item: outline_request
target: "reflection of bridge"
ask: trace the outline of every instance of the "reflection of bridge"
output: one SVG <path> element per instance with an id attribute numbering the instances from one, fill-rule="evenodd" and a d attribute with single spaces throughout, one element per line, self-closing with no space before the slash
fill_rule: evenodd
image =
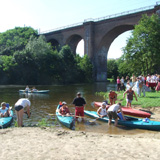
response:
<path id="1" fill-rule="evenodd" d="M 79 24 L 72 25 L 65 27 L 60 28 L 56 30 L 43 33 L 40 34 L 42 34 L 46 37 L 47 41 L 52 43 L 51 44 L 54 46 L 62 46 L 67 44 L 70 46 L 73 53 L 76 54 L 76 48 L 80 40 L 84 39 L 84 53 L 88 55 L 90 58 L 94 66 L 94 75 L 95 81 L 106 81 L 107 77 L 107 54 L 110 46 L 114 39 L 124 32 L 129 30 L 133 30 L 134 29 L 134 25 L 136 25 L 142 16 L 142 14 L 146 14 L 149 16 L 155 13 L 159 10 L 160 10 L 160 5 L 157 4 L 156 6 L 151 6 L 143 8 L 136 10 L 126 12 L 97 19 L 91 20 L 93 19 L 86 20 L 82 23 L 77 23 Z"/>

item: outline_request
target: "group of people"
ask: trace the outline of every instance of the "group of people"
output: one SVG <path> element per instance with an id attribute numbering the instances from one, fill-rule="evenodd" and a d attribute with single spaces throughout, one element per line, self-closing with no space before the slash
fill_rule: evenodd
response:
<path id="1" fill-rule="evenodd" d="M 116 127 L 118 122 L 118 118 L 117 114 L 119 110 L 120 111 L 123 117 L 123 120 L 125 120 L 125 118 L 121 108 L 121 103 L 119 103 L 115 104 L 116 98 L 117 98 L 117 94 L 113 91 L 110 91 L 110 101 L 112 105 L 107 107 L 107 106 L 106 102 L 103 102 L 101 107 L 97 110 L 97 114 L 98 114 L 100 118 L 102 118 L 106 116 L 110 118 L 109 119 L 108 123 L 110 126 L 112 118 L 115 120 L 115 125 Z M 73 101 L 72 104 L 74 105 L 75 109 L 75 120 L 76 118 L 76 121 L 79 116 L 83 119 L 81 120 L 84 121 L 84 107 L 86 104 L 86 102 L 84 98 L 82 97 L 80 91 L 79 93 L 78 91 L 77 96 Z M 70 112 L 66 102 L 65 101 L 60 104 L 62 106 L 59 109 L 59 115 L 64 116 L 70 116 L 72 115 L 71 112 Z"/>
<path id="2" fill-rule="evenodd" d="M 115 121 L 114 125 L 117 126 L 118 122 L 118 117 L 119 119 L 118 114 L 119 111 L 122 115 L 124 121 L 125 119 L 123 112 L 121 108 L 121 103 L 114 104 L 109 106 L 105 106 L 107 105 L 106 102 L 103 102 L 101 106 L 101 107 L 98 108 L 97 113 L 98 114 L 100 118 L 107 117 L 109 118 L 108 123 L 108 125 L 111 125 L 111 122 L 113 118 Z"/>
<path id="3" fill-rule="evenodd" d="M 82 116 L 82 121 L 84 121 L 84 108 L 86 104 L 86 102 L 84 98 L 82 97 L 80 92 L 78 92 L 76 97 L 74 99 L 72 103 L 74 105 L 75 109 L 75 115 L 76 121 L 80 115 L 81 118 Z M 66 116 L 70 116 L 71 114 L 69 110 L 66 102 L 62 102 L 61 106 L 59 110 L 59 115 Z"/>
<path id="4" fill-rule="evenodd" d="M 14 108 L 15 106 L 15 110 L 17 117 L 17 123 L 18 127 L 23 127 L 23 115 L 25 112 L 28 116 L 29 119 L 30 115 L 30 109 L 31 103 L 28 99 L 24 98 L 21 98 L 16 102 Z M 1 104 L 0 111 L 0 117 L 7 117 L 11 116 L 9 105 L 8 106 L 6 102 L 2 102 Z M 27 111 L 24 111 L 24 107 L 26 110 Z"/>
<path id="5" fill-rule="evenodd" d="M 34 87 L 33 86 L 31 90 L 28 85 L 27 87 L 26 85 L 25 92 L 32 91 L 30 92 L 34 92 L 39 91 Z"/>

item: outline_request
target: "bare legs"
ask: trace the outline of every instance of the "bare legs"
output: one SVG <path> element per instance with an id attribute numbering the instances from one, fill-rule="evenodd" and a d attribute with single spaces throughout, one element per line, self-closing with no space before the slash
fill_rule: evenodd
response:
<path id="1" fill-rule="evenodd" d="M 16 111 L 17 117 L 17 119 L 18 127 L 22 127 L 23 125 L 23 119 L 24 109 L 19 110 L 21 111 Z"/>

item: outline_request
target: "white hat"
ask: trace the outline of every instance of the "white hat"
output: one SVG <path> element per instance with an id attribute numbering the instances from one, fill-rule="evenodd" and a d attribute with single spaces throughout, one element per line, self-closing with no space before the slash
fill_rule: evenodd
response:
<path id="1" fill-rule="evenodd" d="M 106 106 L 106 102 L 103 102 L 101 106 Z"/>
<path id="2" fill-rule="evenodd" d="M 67 104 L 64 100 L 62 103 L 62 105 Z"/>

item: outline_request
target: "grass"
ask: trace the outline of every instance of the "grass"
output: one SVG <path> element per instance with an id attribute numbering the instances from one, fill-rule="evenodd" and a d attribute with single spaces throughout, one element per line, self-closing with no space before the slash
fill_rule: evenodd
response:
<path id="1" fill-rule="evenodd" d="M 146 96 L 144 97 L 143 98 L 143 93 L 141 93 L 141 97 L 138 97 L 137 94 L 136 94 L 138 101 L 135 100 L 135 98 L 133 98 L 132 105 L 135 106 L 139 106 L 143 108 L 154 107 L 160 107 L 160 92 L 150 91 L 152 92 L 146 92 Z M 122 91 L 120 92 L 116 92 L 118 96 L 117 99 L 116 103 L 117 102 L 121 102 L 123 107 L 124 106 L 126 105 L 126 94 L 124 99 L 123 97 L 123 93 L 125 92 Z M 110 101 L 109 100 L 108 96 L 109 92 L 97 92 L 96 94 L 104 97 L 104 100 L 108 99 L 106 100 Z"/>

